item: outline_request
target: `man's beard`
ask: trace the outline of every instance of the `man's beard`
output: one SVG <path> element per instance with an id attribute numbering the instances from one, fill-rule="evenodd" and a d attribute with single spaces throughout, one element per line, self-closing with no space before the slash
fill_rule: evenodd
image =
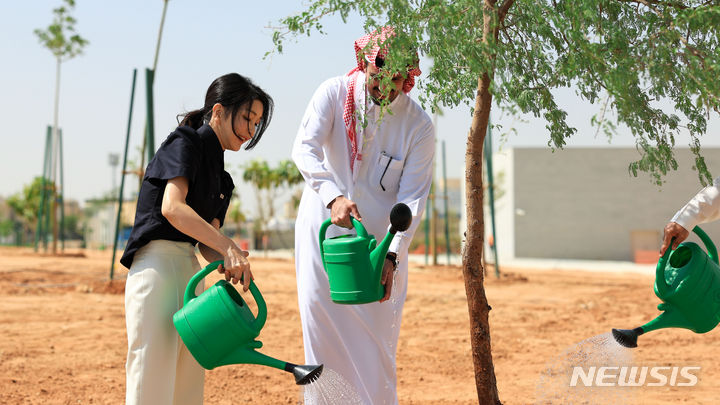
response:
<path id="1" fill-rule="evenodd" d="M 375 96 L 373 93 L 382 94 L 379 90 L 379 88 L 374 88 L 372 89 L 374 90 L 369 92 L 370 97 L 374 104 L 379 105 L 381 105 L 384 100 L 386 100 L 391 103 L 397 95 L 392 89 L 389 94 L 384 98 L 380 98 Z M 393 93 L 394 95 L 395 97 L 393 97 Z"/>

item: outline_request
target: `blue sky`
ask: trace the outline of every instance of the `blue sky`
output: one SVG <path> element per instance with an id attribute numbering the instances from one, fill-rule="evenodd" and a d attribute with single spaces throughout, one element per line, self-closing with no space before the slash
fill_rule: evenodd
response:
<path id="1" fill-rule="evenodd" d="M 324 19 L 326 35 L 315 35 L 286 42 L 283 53 L 264 60 L 263 55 L 272 48 L 271 28 L 280 18 L 300 11 L 302 2 L 287 0 L 268 2 L 171 0 L 168 7 L 155 84 L 155 118 L 156 146 L 176 127 L 176 114 L 202 106 L 206 88 L 215 77 L 230 72 L 238 72 L 250 77 L 276 99 L 276 109 L 273 121 L 262 141 L 253 151 L 226 152 L 226 161 L 237 174 L 241 164 L 257 156 L 273 162 L 289 158 L 292 141 L 307 103 L 316 87 L 327 78 L 345 73 L 354 65 L 353 40 L 363 34 L 362 20 L 355 15 L 344 25 L 338 15 Z M 144 68 L 152 66 L 163 3 L 159 0 L 127 0 L 120 2 L 76 0 L 77 31 L 90 42 L 84 54 L 62 65 L 59 120 L 64 134 L 65 183 L 66 199 L 83 200 L 99 196 L 110 190 L 113 174 L 108 163 L 108 153 L 122 153 L 127 125 L 132 69 L 139 68 L 129 157 L 137 159 L 145 119 Z M 16 193 L 42 172 L 45 127 L 52 123 L 55 74 L 55 62 L 50 52 L 38 43 L 32 30 L 47 27 L 52 19 L 51 10 L 61 4 L 60 0 L 0 2 L 0 14 L 4 17 L 0 29 L 0 118 L 4 125 L 0 150 L 0 197 Z M 470 122 L 469 109 L 465 106 L 446 111 L 438 120 L 438 140 L 446 140 L 449 177 L 462 176 L 466 137 Z M 556 92 L 560 104 L 568 111 L 570 123 L 578 128 L 578 134 L 569 143 L 576 146 L 609 145 L 604 136 L 596 137 L 589 118 L 600 108 L 580 101 L 571 89 Z M 492 119 L 518 131 L 506 135 L 504 143 L 494 138 L 494 148 L 517 146 L 546 146 L 548 139 L 542 120 L 495 115 Z M 720 146 L 718 119 L 714 118 L 703 141 L 704 146 Z M 611 145 L 634 146 L 632 136 L 620 133 Z M 126 176 L 127 185 L 137 184 L 134 176 Z M 421 69 L 429 70 L 428 61 L 423 59 Z M 242 201 L 250 204 L 254 198 L 247 196 Z M 679 139 L 679 145 L 685 145 L 687 140 Z"/>

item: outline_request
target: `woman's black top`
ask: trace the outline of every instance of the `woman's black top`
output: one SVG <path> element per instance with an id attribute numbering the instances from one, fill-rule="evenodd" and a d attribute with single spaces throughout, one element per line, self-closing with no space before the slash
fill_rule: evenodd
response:
<path id="1" fill-rule="evenodd" d="M 234 186 L 231 176 L 224 169 L 224 161 L 223 150 L 217 136 L 209 125 L 204 125 L 196 130 L 188 126 L 180 126 L 168 136 L 147 166 L 138 198 L 135 220 L 125 251 L 120 261 L 125 267 L 130 268 L 137 250 L 153 240 L 164 240 L 188 242 L 194 245 L 198 242 L 174 228 L 161 213 L 161 206 L 167 180 L 181 176 L 187 178 L 189 183 L 186 203 L 209 224 L 217 217 L 222 227 Z"/>

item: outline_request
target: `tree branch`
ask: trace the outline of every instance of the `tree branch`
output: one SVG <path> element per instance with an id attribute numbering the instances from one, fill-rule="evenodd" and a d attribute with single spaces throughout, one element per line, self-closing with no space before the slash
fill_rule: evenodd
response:
<path id="1" fill-rule="evenodd" d="M 671 7 L 676 9 L 683 10 L 690 8 L 684 4 L 678 2 L 674 2 L 657 0 L 619 0 L 617 1 L 628 3 L 636 3 L 640 5 L 644 5 L 648 7 L 648 8 L 652 8 L 652 5 L 656 5 L 660 6 Z"/>
<path id="2" fill-rule="evenodd" d="M 507 14 L 509 9 L 511 8 L 515 1 L 516 0 L 505 0 L 498 10 L 498 16 L 500 21 L 502 22 Z"/>

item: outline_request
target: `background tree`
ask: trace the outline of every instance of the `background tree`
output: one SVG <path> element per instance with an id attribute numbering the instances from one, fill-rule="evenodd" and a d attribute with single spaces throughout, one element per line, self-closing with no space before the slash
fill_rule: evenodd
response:
<path id="1" fill-rule="evenodd" d="M 15 222 L 11 219 L 3 219 L 1 220 L 0 221 L 0 237 L 6 237 L 10 236 L 13 232 L 15 228 Z"/>
<path id="2" fill-rule="evenodd" d="M 240 197 L 238 193 L 234 192 L 233 201 L 230 206 L 227 214 L 228 218 L 235 223 L 236 227 L 236 231 L 235 236 L 239 238 L 241 235 L 242 228 L 242 224 L 246 221 L 246 216 L 242 208 L 242 203 Z"/>
<path id="3" fill-rule="evenodd" d="M 482 256 L 484 224 L 483 219 L 482 150 L 492 103 L 514 112 L 530 113 L 545 120 L 549 146 L 561 149 L 576 130 L 567 123 L 567 114 L 556 102 L 554 89 L 573 88 L 579 98 L 594 103 L 604 98 L 603 113 L 593 121 L 611 135 L 618 124 L 622 124 L 634 135 L 640 155 L 639 161 L 629 162 L 629 172 L 648 171 L 657 183 L 668 170 L 678 168 L 673 153 L 675 138 L 682 131 L 688 134 L 700 182 L 709 183 L 711 178 L 700 152 L 700 137 L 706 130 L 707 120 L 720 108 L 720 54 L 718 46 L 718 30 L 720 26 L 720 6 L 712 0 L 375 0 L 315 0 L 308 5 L 306 11 L 282 20 L 283 27 L 273 35 L 275 45 L 279 52 L 287 35 L 322 33 L 322 17 L 338 13 L 344 21 L 353 12 L 364 16 L 367 31 L 386 24 L 395 26 L 397 35 L 389 40 L 390 54 L 386 62 L 390 71 L 400 71 L 410 59 L 396 50 L 416 45 L 420 53 L 434 62 L 420 81 L 421 100 L 428 107 L 467 105 L 472 107 L 466 154 L 466 186 L 468 227 L 463 255 L 463 267 L 471 324 L 471 340 L 479 404 L 499 403 L 491 352 L 487 301 L 483 286 Z M 605 116 L 614 115 L 614 123 Z"/>
<path id="4" fill-rule="evenodd" d="M 82 225 L 81 218 L 77 215 L 72 214 L 70 215 L 66 215 L 65 218 L 64 230 L 67 238 L 72 239 L 83 239 Z"/>
<path id="5" fill-rule="evenodd" d="M 41 204 L 41 200 L 43 185 L 52 191 L 54 188 L 52 184 L 48 184 L 44 182 L 42 177 L 39 176 L 34 178 L 31 183 L 23 187 L 22 191 L 12 195 L 8 198 L 7 203 L 10 208 L 23 225 L 23 234 L 29 234 L 34 232 L 38 218 L 38 208 Z M 54 199 L 55 196 L 51 193 L 50 198 Z"/>
<path id="6" fill-rule="evenodd" d="M 88 41 L 75 32 L 76 20 L 70 14 L 75 8 L 75 0 L 63 0 L 63 5 L 53 10 L 53 22 L 44 30 L 38 29 L 34 31 L 42 45 L 52 52 L 56 60 L 56 69 L 54 109 L 51 161 L 51 183 L 58 184 L 56 171 L 59 153 L 58 149 L 59 139 L 58 133 L 59 109 L 60 75 L 62 62 L 69 60 L 81 54 Z M 58 230 L 56 217 L 57 201 L 53 198 L 52 211 L 53 234 L 52 253 L 56 253 L 57 248 Z"/>
<path id="7" fill-rule="evenodd" d="M 275 204 L 281 194 L 285 192 L 291 187 L 304 181 L 302 176 L 294 164 L 291 160 L 284 160 L 279 162 L 276 167 L 271 168 L 266 160 L 255 159 L 242 167 L 243 171 L 243 180 L 251 184 L 255 192 L 256 198 L 258 216 L 254 224 L 256 232 L 261 236 L 268 236 L 268 224 L 271 219 L 275 217 Z"/>
<path id="8" fill-rule="evenodd" d="M 265 236 L 266 228 L 266 224 L 274 213 L 272 201 L 271 172 L 268 162 L 260 159 L 254 159 L 242 167 L 243 171 L 243 180 L 251 184 L 253 188 L 256 199 L 256 205 L 257 215 L 253 222 L 255 235 Z M 269 201 L 269 205 L 266 205 L 266 201 Z"/>

